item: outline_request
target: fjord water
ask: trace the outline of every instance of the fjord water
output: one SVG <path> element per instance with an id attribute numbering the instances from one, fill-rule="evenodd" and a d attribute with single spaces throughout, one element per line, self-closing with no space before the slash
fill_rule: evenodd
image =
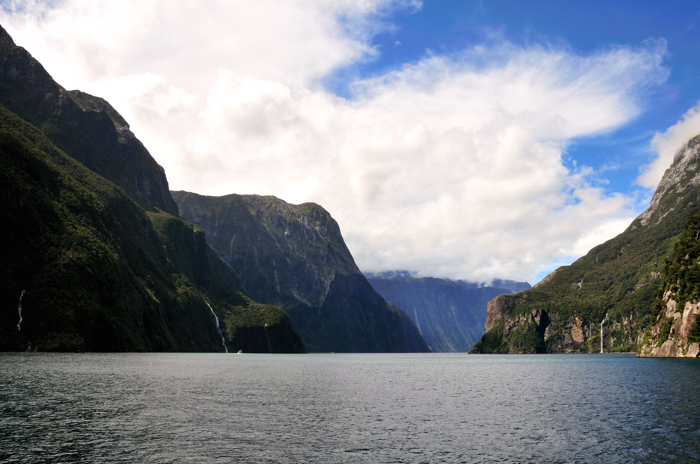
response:
<path id="1" fill-rule="evenodd" d="M 698 462 L 700 455 L 700 363 L 696 360 L 638 359 L 630 355 L 536 355 L 392 354 L 328 355 L 178 354 L 25 354 L 0 354 L 0 462 L 8 462 L 354 462 L 534 462 L 563 463 Z"/>

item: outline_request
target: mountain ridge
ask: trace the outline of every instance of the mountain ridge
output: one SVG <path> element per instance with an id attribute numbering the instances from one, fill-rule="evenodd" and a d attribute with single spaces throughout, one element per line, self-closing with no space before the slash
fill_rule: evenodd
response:
<path id="1" fill-rule="evenodd" d="M 61 150 L 93 171 L 118 185 L 145 209 L 153 211 L 159 209 L 177 216 L 177 207 L 171 197 L 165 172 L 131 131 L 127 123 L 107 101 L 77 90 L 68 91 L 55 82 L 43 66 L 22 47 L 16 45 L 7 32 L 0 25 L 0 104 L 40 130 Z"/>
<path id="2" fill-rule="evenodd" d="M 207 232 L 213 246 L 236 271 L 246 292 L 259 301 L 278 305 L 289 314 L 294 327 L 309 351 L 333 352 L 384 352 L 429 351 L 428 346 L 411 320 L 401 309 L 389 304 L 374 290 L 361 273 L 343 240 L 339 226 L 326 210 L 314 203 L 292 205 L 272 196 L 234 194 L 215 197 L 186 192 L 171 192 L 183 217 L 199 225 Z"/>

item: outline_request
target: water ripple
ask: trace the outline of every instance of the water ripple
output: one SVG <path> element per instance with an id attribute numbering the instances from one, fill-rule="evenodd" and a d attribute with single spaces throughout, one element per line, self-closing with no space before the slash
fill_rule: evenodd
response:
<path id="1" fill-rule="evenodd" d="M 572 463 L 696 462 L 700 460 L 700 394 L 700 363 L 694 360 L 650 360 L 621 355 L 488 356 L 468 355 L 235 355 L 213 354 L 43 354 L 0 354 L 0 461 L 10 463 L 67 462 L 151 462 L 155 463 L 244 462 L 384 462 L 388 463 L 453 462 L 485 463 L 502 462 Z"/>

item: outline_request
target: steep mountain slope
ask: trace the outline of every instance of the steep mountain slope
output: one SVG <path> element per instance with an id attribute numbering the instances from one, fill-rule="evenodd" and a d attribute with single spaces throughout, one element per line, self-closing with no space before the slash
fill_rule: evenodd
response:
<path id="1" fill-rule="evenodd" d="M 357 267 L 342 238 L 338 225 L 323 208 L 315 204 L 291 205 L 274 197 L 247 195 L 229 195 L 222 197 L 209 197 L 186 192 L 171 192 L 183 217 L 205 229 L 213 248 L 236 270 L 246 292 L 256 300 L 281 306 L 289 315 L 295 329 L 309 351 L 326 352 L 416 352 L 429 351 L 427 345 L 415 326 L 404 312 L 387 302 L 374 291 Z"/>
<path id="2" fill-rule="evenodd" d="M 412 277 L 406 272 L 365 274 L 368 280 L 375 290 L 387 300 L 405 310 L 419 329 L 431 349 L 435 352 L 468 352 L 483 333 L 486 320 L 486 309 L 488 301 L 499 295 L 512 292 L 505 288 L 483 287 L 476 283 L 427 277 L 423 278 Z M 511 282 L 511 287 L 523 288 L 519 283 Z"/>
<path id="3" fill-rule="evenodd" d="M 479 353 L 504 352 L 516 353 L 539 352 L 588 352 L 601 350 L 601 332 L 604 350 L 634 350 L 641 341 L 642 332 L 654 319 L 653 302 L 661 283 L 664 260 L 671 252 L 674 242 L 683 229 L 689 213 L 700 205 L 700 137 L 695 137 L 677 155 L 670 169 L 666 172 L 657 189 L 647 210 L 634 220 L 625 232 L 597 247 L 571 265 L 559 268 L 530 290 L 512 295 L 503 295 L 489 302 L 486 326 L 487 331 L 472 351 Z"/>
<path id="4" fill-rule="evenodd" d="M 683 232 L 674 246 L 673 254 L 665 263 L 663 273 L 663 283 L 657 295 L 654 306 L 655 318 L 644 334 L 640 355 L 644 357 L 700 357 L 700 209 L 696 209 L 689 217 Z"/>
<path id="5" fill-rule="evenodd" d="M 0 350 L 15 350 L 30 347 L 47 350 L 154 351 L 223 351 L 227 346 L 248 351 L 304 351 L 286 315 L 280 308 L 256 304 L 239 292 L 240 282 L 232 269 L 208 246 L 202 230 L 169 213 L 178 214 L 163 171 L 129 130 L 125 121 L 106 101 L 77 91 L 67 92 L 52 80 L 43 67 L 0 28 L 0 180 L 2 230 L 0 234 L 1 278 L 0 289 Z M 119 183 L 123 190 L 104 178 Z"/>
<path id="6" fill-rule="evenodd" d="M 237 278 L 207 245 L 202 230 L 166 213 L 146 213 L 120 189 L 64 154 L 32 126 L 0 106 L 0 220 L 4 226 L 0 230 L 0 344 L 0 350 L 23 350 L 29 348 L 44 350 L 137 351 L 225 351 L 221 334 L 228 335 L 228 346 L 250 350 L 263 347 L 251 337 L 249 324 L 235 322 L 257 306 L 235 290 Z M 282 310 L 267 308 L 269 323 L 285 336 L 277 338 L 294 341 L 290 324 Z M 224 323 L 226 332 L 219 332 L 215 312 Z M 286 351 L 302 351 L 297 339 L 296 345 L 284 347 Z"/>
<path id="7" fill-rule="evenodd" d="M 0 104 L 41 130 L 58 148 L 90 169 L 116 184 L 145 209 L 153 211 L 157 208 L 177 216 L 177 208 L 170 195 L 165 173 L 130 130 L 128 124 L 106 101 L 79 91 L 67 91 L 53 80 L 40 63 L 33 58 L 24 48 L 16 46 L 7 32 L 0 26 Z"/>

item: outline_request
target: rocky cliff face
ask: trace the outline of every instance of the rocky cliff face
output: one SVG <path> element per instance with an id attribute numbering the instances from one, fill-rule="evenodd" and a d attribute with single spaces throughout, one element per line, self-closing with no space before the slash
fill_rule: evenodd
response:
<path id="1" fill-rule="evenodd" d="M 472 282 L 433 278 L 412 278 L 409 273 L 399 271 L 374 274 L 365 274 L 375 290 L 387 300 L 404 309 L 417 326 L 431 348 L 435 352 L 468 352 L 483 333 L 487 313 L 486 309 L 488 301 L 499 295 L 512 292 L 508 288 L 485 286 Z M 495 281 L 517 289 L 529 288 L 529 284 L 509 281 L 497 280 Z"/>
<path id="2" fill-rule="evenodd" d="M 61 150 L 95 172 L 116 184 L 147 210 L 159 209 L 174 215 L 178 214 L 176 206 L 170 195 L 164 169 L 159 166 L 146 149 L 130 130 L 125 120 L 104 100 L 79 91 L 67 91 L 53 80 L 40 63 L 33 58 L 24 48 L 16 46 L 5 30 L 0 27 L 0 104 L 40 130 Z"/>
<path id="3" fill-rule="evenodd" d="M 673 254 L 665 261 L 663 282 L 654 305 L 655 317 L 645 332 L 639 356 L 650 357 L 700 357 L 700 208 L 690 215 L 683 232 L 674 245 Z"/>
<path id="4" fill-rule="evenodd" d="M 512 295 L 501 296 L 489 303 L 486 332 L 471 351 L 477 353 L 584 352 L 611 351 L 633 351 L 641 347 L 646 328 L 655 320 L 654 300 L 662 284 L 664 261 L 672 252 L 674 242 L 682 231 L 690 213 L 700 205 L 700 136 L 694 138 L 677 155 L 659 185 L 648 209 L 632 222 L 626 231 L 613 239 L 592 249 L 589 253 L 572 264 L 558 269 L 530 290 Z"/>
<path id="5" fill-rule="evenodd" d="M 669 290 L 663 297 L 665 304 L 665 310 L 660 315 L 658 319 L 649 329 L 639 353 L 641 357 L 700 357 L 700 345 L 697 334 L 697 321 L 700 314 L 700 302 L 687 302 L 680 308 Z"/>
<path id="6" fill-rule="evenodd" d="M 386 303 L 361 274 L 343 240 L 338 225 L 324 209 L 315 204 L 291 205 L 274 197 L 247 195 L 230 195 L 222 197 L 210 197 L 184 192 L 171 192 L 183 217 L 203 228 L 215 249 L 236 271 L 246 292 L 258 301 L 278 305 L 288 312 L 294 327 L 309 351 L 328 352 L 387 352 L 428 351 L 428 347 L 417 329 L 403 311 Z"/>

